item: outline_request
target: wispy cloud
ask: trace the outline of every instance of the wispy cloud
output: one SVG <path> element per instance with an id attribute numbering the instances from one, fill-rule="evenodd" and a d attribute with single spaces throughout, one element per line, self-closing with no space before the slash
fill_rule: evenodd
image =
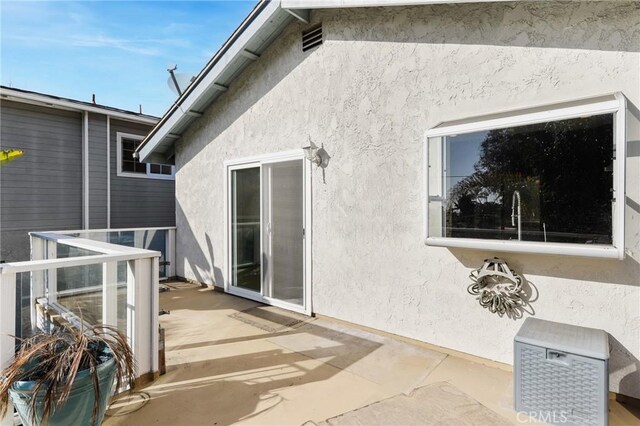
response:
<path id="1" fill-rule="evenodd" d="M 3 19 L 2 39 L 19 46 L 34 48 L 98 48 L 119 50 L 125 52 L 150 56 L 160 56 L 165 48 L 182 48 L 189 47 L 189 41 L 183 38 L 171 37 L 176 31 L 184 30 L 189 24 L 171 23 L 161 38 L 131 37 L 139 27 L 126 25 L 132 21 L 132 17 L 123 17 L 121 23 L 98 19 L 95 12 L 88 8 L 86 4 L 69 2 L 54 4 L 50 2 L 10 2 L 1 3 Z"/>
<path id="2" fill-rule="evenodd" d="M 72 45 L 78 47 L 98 48 L 117 49 L 133 53 L 152 56 L 158 55 L 161 52 L 156 48 L 149 46 L 150 42 L 142 40 L 131 40 L 121 39 L 105 36 L 98 35 L 96 36 L 88 36 L 74 37 L 70 40 Z"/>
<path id="3" fill-rule="evenodd" d="M 167 87 L 166 64 L 177 63 L 181 71 L 195 75 L 255 4 L 257 0 L 224 2 L 220 1 L 58 1 L 0 0 L 0 81 L 5 84 L 12 83 L 18 87 L 83 99 L 95 93 L 102 103 L 138 110 L 138 104 L 143 104 L 146 112 L 161 114 L 166 106 L 173 102 L 174 96 Z"/>
<path id="4" fill-rule="evenodd" d="M 132 53 L 150 56 L 155 56 L 162 55 L 162 46 L 173 46 L 184 45 L 184 41 L 180 40 L 164 39 L 143 40 L 118 38 L 102 35 L 77 35 L 52 39 L 52 38 L 39 35 L 10 35 L 5 38 L 6 41 L 10 41 L 25 47 L 55 48 L 88 48 L 115 49 Z"/>

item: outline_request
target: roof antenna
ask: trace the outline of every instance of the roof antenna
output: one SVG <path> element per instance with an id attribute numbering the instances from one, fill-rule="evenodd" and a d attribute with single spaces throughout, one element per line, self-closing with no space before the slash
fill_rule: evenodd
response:
<path id="1" fill-rule="evenodd" d="M 174 72 L 177 68 L 177 64 L 169 64 L 167 70 L 170 74 L 174 85 L 180 97 L 182 94 L 182 90 L 181 90 L 178 82 L 174 73 Z"/>

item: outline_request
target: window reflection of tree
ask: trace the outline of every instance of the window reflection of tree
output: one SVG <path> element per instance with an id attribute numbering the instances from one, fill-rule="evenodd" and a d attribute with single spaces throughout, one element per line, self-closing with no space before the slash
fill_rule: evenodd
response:
<path id="1" fill-rule="evenodd" d="M 612 240 L 612 199 L 613 115 L 595 116 L 489 131 L 480 146 L 479 155 L 472 174 L 455 184 L 450 191 L 446 208 L 448 237 L 460 237 L 502 239 L 515 239 L 517 231 L 511 225 L 512 194 L 516 189 L 521 194 L 523 240 L 544 241 L 544 227 L 548 233 L 548 242 L 566 242 L 610 244 Z"/>

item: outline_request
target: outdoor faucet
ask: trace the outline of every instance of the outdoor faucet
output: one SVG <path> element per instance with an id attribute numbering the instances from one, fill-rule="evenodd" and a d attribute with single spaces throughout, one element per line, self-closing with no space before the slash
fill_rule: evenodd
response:
<path id="1" fill-rule="evenodd" d="M 512 197 L 512 210 L 511 221 L 512 226 L 515 226 L 516 208 L 516 198 L 517 200 L 517 218 L 518 222 L 517 223 L 518 239 L 520 242 L 522 238 L 521 231 L 521 199 L 519 190 L 514 190 Z"/>

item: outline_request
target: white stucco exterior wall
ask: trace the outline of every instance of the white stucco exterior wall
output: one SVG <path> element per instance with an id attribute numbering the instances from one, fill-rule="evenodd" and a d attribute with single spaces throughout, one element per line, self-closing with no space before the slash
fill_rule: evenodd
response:
<path id="1" fill-rule="evenodd" d="M 624 261 L 541 255 L 526 255 L 431 247 L 423 244 L 423 135 L 427 129 L 443 121 L 502 110 L 620 91 L 636 106 L 640 106 L 640 8 L 631 1 L 554 3 L 546 2 L 494 3 L 313 11 L 313 22 L 322 22 L 326 41 L 320 48 L 303 54 L 300 47 L 300 33 L 306 26 L 295 22 L 189 130 L 176 147 L 177 238 L 178 274 L 207 284 L 223 285 L 224 239 L 224 160 L 300 148 L 310 135 L 315 144 L 323 144 L 331 159 L 323 178 L 321 169 L 313 168 L 313 308 L 315 312 L 502 362 L 512 363 L 512 339 L 523 322 L 498 317 L 481 308 L 467 292 L 469 270 L 480 267 L 483 259 L 498 254 L 536 286 L 540 296 L 532 305 L 538 318 L 604 329 L 612 335 L 611 390 L 640 398 L 640 158 L 640 130 L 630 127 L 627 158 L 626 257 Z"/>

